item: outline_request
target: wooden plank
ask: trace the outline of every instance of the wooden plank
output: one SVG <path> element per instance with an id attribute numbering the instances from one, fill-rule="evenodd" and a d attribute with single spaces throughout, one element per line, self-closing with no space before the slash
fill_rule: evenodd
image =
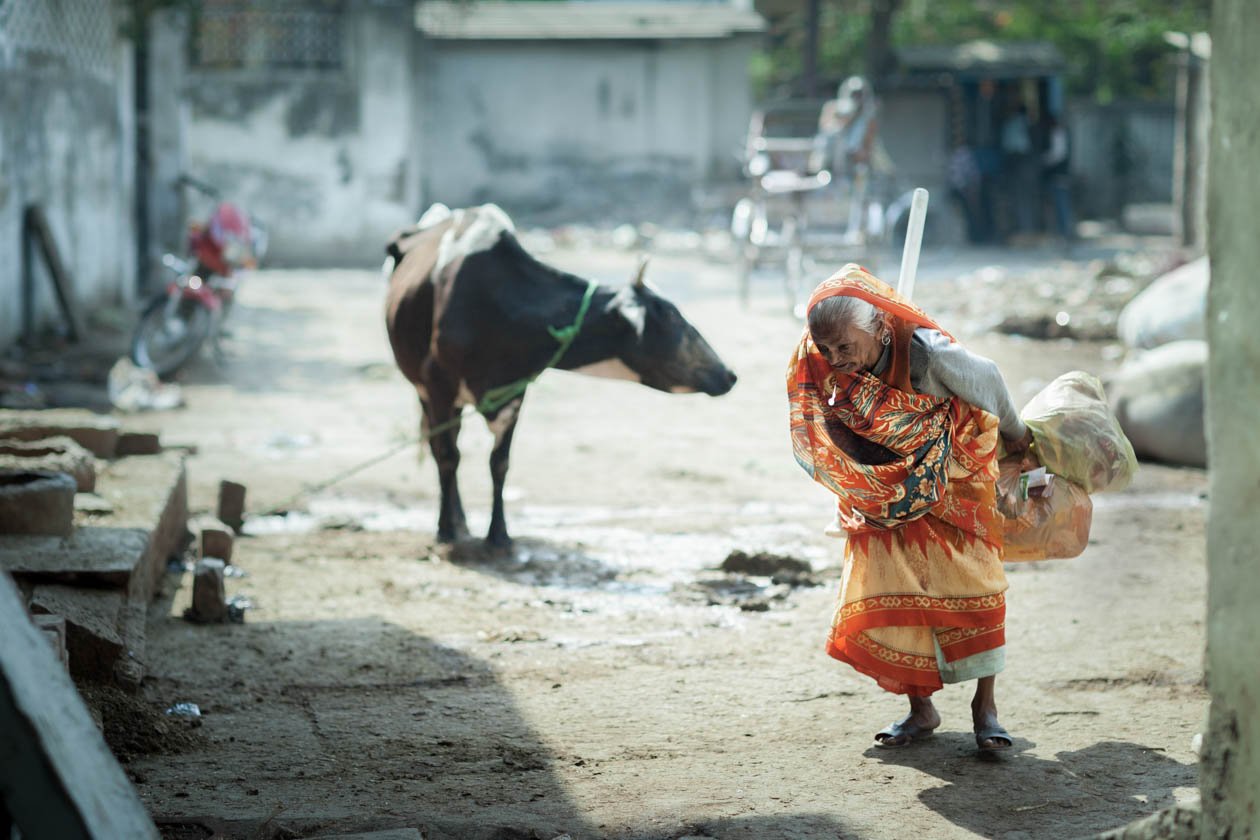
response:
<path id="1" fill-rule="evenodd" d="M 54 290 L 67 325 L 70 340 L 79 341 L 84 334 L 83 323 L 74 294 L 73 282 L 62 259 L 43 208 L 38 205 L 27 205 L 24 217 L 24 237 L 28 238 L 33 236 L 38 243 L 46 266 L 53 280 Z"/>
<path id="2" fill-rule="evenodd" d="M 0 793 L 9 816 L 25 838 L 54 837 L 70 840 L 106 840 L 110 838 L 158 839 L 158 834 L 132 786 L 110 752 L 69 677 L 29 619 L 12 581 L 0 574 L 0 636 L 6 643 L 0 646 Z"/>

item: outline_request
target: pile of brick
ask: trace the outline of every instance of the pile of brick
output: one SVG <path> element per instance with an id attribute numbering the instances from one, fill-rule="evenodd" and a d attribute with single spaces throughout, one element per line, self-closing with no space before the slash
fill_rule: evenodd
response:
<path id="1" fill-rule="evenodd" d="M 0 411 L 0 570 L 11 575 L 27 608 L 75 679 L 112 680 L 134 691 L 145 674 L 145 628 L 147 612 L 171 557 L 181 555 L 189 540 L 187 489 L 183 452 L 164 451 L 157 434 L 125 432 L 114 417 L 78 410 Z M 216 552 L 230 554 L 230 530 L 224 526 Z M 221 538 L 229 539 L 226 552 Z"/>

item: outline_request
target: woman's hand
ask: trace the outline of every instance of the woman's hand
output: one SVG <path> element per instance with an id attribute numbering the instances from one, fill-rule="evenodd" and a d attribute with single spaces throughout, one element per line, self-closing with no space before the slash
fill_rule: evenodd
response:
<path id="1" fill-rule="evenodd" d="M 1021 454 L 1028 451 L 1033 443 L 1033 436 L 1030 428 L 1025 427 L 1025 432 L 1023 436 L 1017 439 L 1008 438 L 1003 436 L 1004 443 L 1007 453 L 1012 454 Z"/>
<path id="2" fill-rule="evenodd" d="M 1021 437 L 1012 439 L 1002 436 L 1003 444 L 1008 457 L 1019 456 L 1021 466 L 1021 470 L 1033 469 L 1039 466 L 1039 461 L 1032 449 L 1034 439 L 1031 430 L 1026 427 L 1025 432 Z"/>

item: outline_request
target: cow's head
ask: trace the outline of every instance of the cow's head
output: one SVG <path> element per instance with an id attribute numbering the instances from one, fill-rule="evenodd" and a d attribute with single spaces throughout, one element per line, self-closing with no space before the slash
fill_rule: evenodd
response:
<path id="1" fill-rule="evenodd" d="M 640 379 L 642 383 L 659 390 L 677 393 L 702 392 L 715 397 L 727 393 L 736 382 L 736 375 L 729 370 L 693 325 L 686 320 L 675 305 L 663 297 L 649 284 L 644 281 L 645 258 L 630 284 L 617 292 L 608 305 L 609 313 L 625 320 L 631 333 L 619 357 Z"/>

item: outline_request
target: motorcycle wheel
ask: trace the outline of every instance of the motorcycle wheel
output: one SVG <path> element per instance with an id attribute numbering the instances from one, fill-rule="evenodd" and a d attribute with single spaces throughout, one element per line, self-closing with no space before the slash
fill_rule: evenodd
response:
<path id="1" fill-rule="evenodd" d="M 203 342 L 210 335 L 213 317 L 209 309 L 194 300 L 182 299 L 175 303 L 173 310 L 168 311 L 169 299 L 168 294 L 162 293 L 151 300 L 144 308 L 132 339 L 131 358 L 136 365 L 152 370 L 163 380 L 171 379 L 195 354 Z"/>

